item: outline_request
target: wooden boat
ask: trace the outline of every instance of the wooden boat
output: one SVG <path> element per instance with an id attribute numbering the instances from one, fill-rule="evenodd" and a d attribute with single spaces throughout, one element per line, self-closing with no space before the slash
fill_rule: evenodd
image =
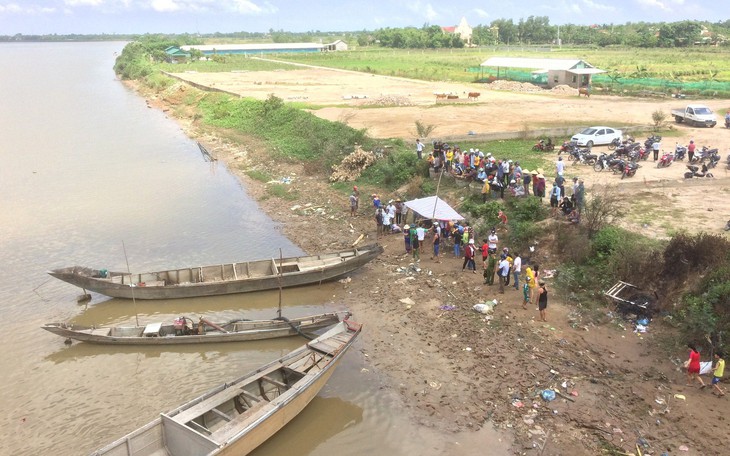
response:
<path id="1" fill-rule="evenodd" d="M 112 297 L 133 299 L 165 299 L 199 297 L 240 293 L 306 285 L 331 280 L 350 273 L 377 257 L 384 250 L 381 246 L 374 244 L 367 246 L 318 255 L 225 264 L 185 268 L 133 274 L 109 271 L 76 266 L 52 270 L 47 272 L 52 276 L 81 288 Z"/>
<path id="2" fill-rule="evenodd" d="M 274 361 L 229 383 L 225 383 L 169 412 L 160 414 L 155 420 L 93 453 L 92 456 L 191 456 L 246 455 L 274 434 L 292 419 L 314 398 L 330 377 L 344 354 L 361 332 L 361 326 L 345 319 L 318 338 Z"/>
<path id="3" fill-rule="evenodd" d="M 215 324 L 201 318 L 197 325 L 188 317 L 181 317 L 168 324 L 156 322 L 141 326 L 87 327 L 57 323 L 47 323 L 42 328 L 59 336 L 84 342 L 112 345 L 172 345 L 247 341 L 292 336 L 309 332 L 336 324 L 341 320 L 336 312 L 289 319 L 253 320 L 235 320 L 227 323 Z"/>

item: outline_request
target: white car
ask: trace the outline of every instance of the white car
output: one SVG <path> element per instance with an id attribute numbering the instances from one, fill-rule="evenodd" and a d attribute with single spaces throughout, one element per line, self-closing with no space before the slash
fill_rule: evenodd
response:
<path id="1" fill-rule="evenodd" d="M 596 126 L 587 128 L 572 137 L 570 141 L 575 141 L 580 146 L 586 146 L 591 147 L 594 145 L 604 145 L 609 144 L 617 138 L 620 142 L 622 138 L 622 131 L 614 128 L 602 126 Z"/>

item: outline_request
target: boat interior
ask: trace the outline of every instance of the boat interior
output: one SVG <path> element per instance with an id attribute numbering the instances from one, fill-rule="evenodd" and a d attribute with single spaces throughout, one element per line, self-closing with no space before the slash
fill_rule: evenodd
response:
<path id="1" fill-rule="evenodd" d="M 310 271 L 336 265 L 360 254 L 355 250 L 344 252 L 286 259 L 282 261 L 278 259 L 264 260 L 216 265 L 137 274 L 131 274 L 133 282 L 139 286 L 154 286 L 179 285 L 253 279 L 293 273 Z M 126 273 L 109 273 L 111 283 L 130 284 L 130 275 Z"/>

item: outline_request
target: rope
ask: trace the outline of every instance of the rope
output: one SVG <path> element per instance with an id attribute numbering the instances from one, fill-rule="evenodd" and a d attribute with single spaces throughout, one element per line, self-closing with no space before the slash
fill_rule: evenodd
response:
<path id="1" fill-rule="evenodd" d="M 289 324 L 291 328 L 295 330 L 299 335 L 307 339 L 308 340 L 312 340 L 316 338 L 311 336 L 310 336 L 301 331 L 301 329 L 297 326 L 292 323 L 288 318 L 281 316 L 282 317 L 277 317 L 273 319 L 283 321 Z"/>

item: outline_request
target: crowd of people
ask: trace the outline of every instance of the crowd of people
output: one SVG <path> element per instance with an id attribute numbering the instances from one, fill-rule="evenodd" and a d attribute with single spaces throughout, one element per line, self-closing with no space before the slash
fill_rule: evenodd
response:
<path id="1" fill-rule="evenodd" d="M 536 196 L 542 199 L 548 196 L 553 216 L 564 215 L 571 223 L 579 223 L 585 200 L 584 180 L 574 177 L 570 197 L 566 191 L 565 164 L 562 156 L 558 156 L 555 166 L 555 174 L 549 194 L 545 194 L 548 180 L 542 168 L 531 170 L 522 167 L 519 162 L 504 158 L 498 159 L 489 152 L 485 153 L 477 148 L 463 151 L 457 145 L 451 146 L 446 143 L 435 141 L 433 145 L 433 151 L 427 158 L 431 166 L 437 173 L 443 169 L 457 178 L 482 184 L 482 199 L 485 203 L 489 199 L 505 199 L 505 193 L 513 197 Z M 423 154 L 423 144 L 419 139 L 420 150 Z"/>

